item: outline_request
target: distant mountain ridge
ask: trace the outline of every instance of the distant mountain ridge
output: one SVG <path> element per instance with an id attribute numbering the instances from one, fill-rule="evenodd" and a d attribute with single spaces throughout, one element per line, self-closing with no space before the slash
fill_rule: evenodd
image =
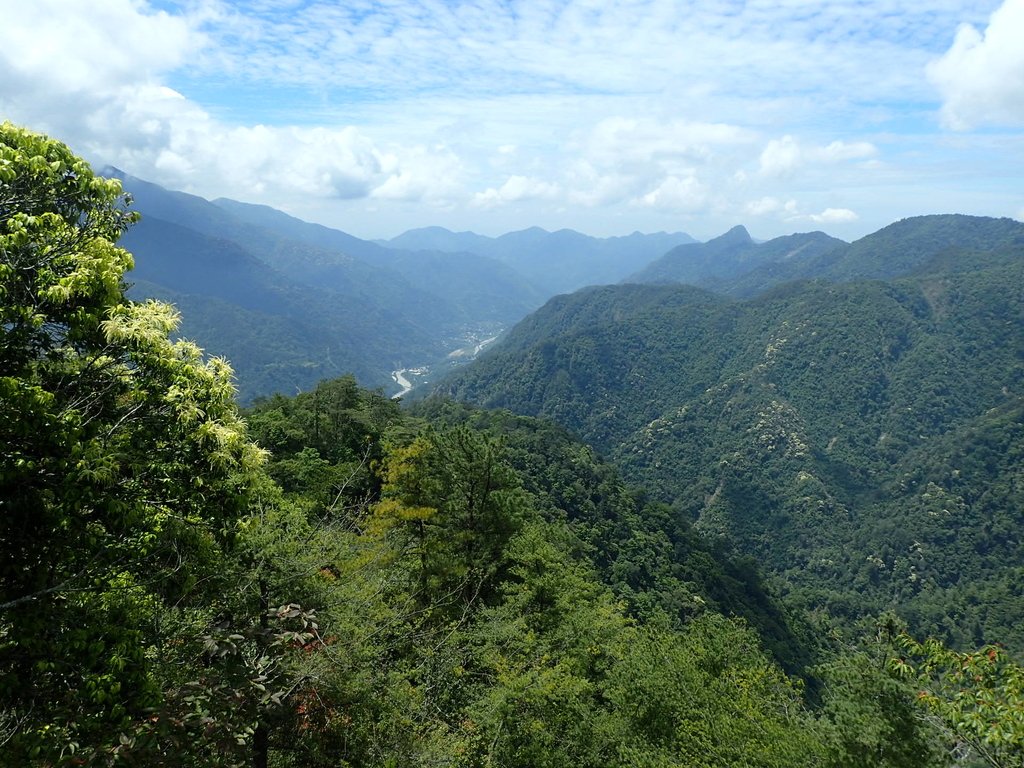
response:
<path id="1" fill-rule="evenodd" d="M 522 278 L 500 262 L 473 256 L 395 251 L 261 207 L 222 201 L 219 206 L 194 195 L 167 190 L 108 168 L 107 174 L 119 177 L 143 220 L 126 234 L 123 242 L 135 255 L 136 267 L 128 276 L 134 297 L 152 296 L 174 301 L 187 311 L 181 332 L 199 342 L 208 352 L 229 358 L 236 371 L 242 401 L 279 391 L 292 392 L 309 388 L 322 379 L 352 372 L 367 386 L 393 388 L 392 371 L 443 361 L 447 354 L 484 335 L 493 335 L 540 304 L 542 297 Z"/>
<path id="2" fill-rule="evenodd" d="M 728 294 L 731 282 L 767 265 L 794 263 L 805 264 L 848 243 L 820 232 L 799 233 L 777 238 L 764 242 L 755 242 L 743 226 L 737 226 L 724 234 L 707 242 L 679 245 L 638 272 L 626 278 L 623 282 L 654 283 L 683 283 L 715 289 Z"/>
<path id="3" fill-rule="evenodd" d="M 462 250 L 442 248 L 393 248 L 299 219 L 272 208 L 223 199 L 212 202 L 191 194 L 171 191 L 108 167 L 103 173 L 119 178 L 144 218 L 123 241 L 136 255 L 136 268 L 130 275 L 133 297 L 155 296 L 177 303 L 186 313 L 181 331 L 211 353 L 227 357 L 235 368 L 242 402 L 277 391 L 292 392 L 310 388 L 320 379 L 353 372 L 363 385 L 397 391 L 398 371 L 444 370 L 472 355 L 488 340 L 539 306 L 555 289 L 528 281 L 510 262 L 544 264 L 544 274 L 574 272 L 596 280 L 601 267 L 660 254 L 661 243 L 674 244 L 680 236 L 657 235 L 601 240 L 566 231 L 552 234 L 536 229 L 495 239 L 463 233 L 456 239 L 500 244 L 506 258 Z"/>
<path id="4" fill-rule="evenodd" d="M 907 218 L 893 223 L 852 243 L 847 243 L 821 232 L 798 233 L 761 242 L 754 241 L 743 226 L 738 226 L 709 241 L 678 246 L 621 282 L 644 283 L 686 283 L 738 298 L 750 297 L 778 285 L 801 279 L 823 279 L 840 282 L 858 279 L 887 279 L 913 273 L 944 253 L 947 257 L 959 250 L 984 252 L 1021 243 L 1021 223 L 1011 219 L 997 219 L 956 214 L 940 214 Z"/>
<path id="5" fill-rule="evenodd" d="M 550 232 L 537 226 L 491 238 L 468 232 L 453 233 L 438 226 L 408 231 L 390 240 L 377 242 L 388 247 L 419 250 L 424 249 L 471 252 L 496 259 L 510 266 L 539 288 L 545 296 L 571 292 L 585 286 L 614 283 L 633 273 L 677 245 L 697 242 L 690 236 L 683 232 L 644 234 L 637 232 L 627 236 L 596 238 L 567 229 Z"/>
<path id="6" fill-rule="evenodd" d="M 858 279 L 888 279 L 908 274 L 925 267 L 935 258 L 958 251 L 966 251 L 976 254 L 1021 245 L 1024 225 L 1012 219 L 971 216 L 959 214 L 937 214 L 907 218 L 893 223 L 852 243 L 800 258 L 765 264 L 740 277 L 723 287 L 723 292 L 736 296 L 750 296 L 768 287 L 798 279 L 819 278 L 840 282 Z"/>
<path id="7" fill-rule="evenodd" d="M 254 226 L 266 226 L 283 236 L 314 247 L 354 256 L 372 267 L 398 273 L 411 284 L 436 296 L 439 301 L 450 306 L 449 312 L 466 323 L 485 321 L 504 326 L 540 306 L 546 296 L 514 270 L 496 259 L 466 252 L 424 248 L 413 251 L 385 247 L 321 225 L 305 222 L 275 209 L 221 198 L 213 203 Z M 312 282 L 320 284 L 327 269 L 312 269 Z"/>

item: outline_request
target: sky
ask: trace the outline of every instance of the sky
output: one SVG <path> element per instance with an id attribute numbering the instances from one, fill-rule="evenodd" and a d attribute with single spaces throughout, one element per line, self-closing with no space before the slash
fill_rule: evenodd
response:
<path id="1" fill-rule="evenodd" d="M 632 0 L 316 1 L 298 0 L 0 0 L 0 117 L 60 139 L 99 168 L 107 164 L 172 189 L 263 204 L 366 238 L 389 238 L 411 228 L 434 225 L 492 235 L 534 226 L 608 236 L 641 231 L 684 231 L 703 241 L 742 223 L 759 239 L 818 229 L 850 241 L 903 217 L 935 212 L 1024 218 L 1024 0 Z"/>

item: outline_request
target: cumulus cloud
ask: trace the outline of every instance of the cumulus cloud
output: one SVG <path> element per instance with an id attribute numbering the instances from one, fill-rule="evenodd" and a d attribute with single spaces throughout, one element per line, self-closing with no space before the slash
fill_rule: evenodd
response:
<path id="1" fill-rule="evenodd" d="M 876 156 L 878 149 L 869 142 L 846 142 L 837 140 L 825 145 L 807 145 L 799 143 L 792 135 L 786 135 L 779 139 L 771 139 L 760 154 L 759 169 L 762 175 L 776 177 L 787 177 L 806 166 L 832 165 L 851 160 L 863 160 Z"/>
<path id="2" fill-rule="evenodd" d="M 576 156 L 566 169 L 565 182 L 569 202 L 591 208 L 626 202 L 632 206 L 668 212 L 696 212 L 709 204 L 710 196 L 702 177 L 731 173 L 735 160 L 732 156 L 737 149 L 755 145 L 756 133 L 737 125 L 677 119 L 661 120 L 615 116 L 601 119 L 576 137 L 567 150 Z"/>
<path id="3" fill-rule="evenodd" d="M 695 212 L 702 209 L 707 204 L 707 190 L 694 176 L 680 177 L 672 176 L 661 182 L 656 188 L 634 201 L 634 203 L 667 211 L 685 213 Z"/>
<path id="4" fill-rule="evenodd" d="M 452 150 L 444 145 L 420 146 L 403 148 L 382 155 L 382 169 L 387 179 L 374 189 L 370 196 L 384 200 L 425 201 L 438 204 L 447 204 L 461 196 L 465 175 L 462 162 Z"/>
<path id="5" fill-rule="evenodd" d="M 35 0 L 29 2 L 1 1 L 0 7 L 3 23 L 0 27 L 0 60 L 5 74 L 3 92 L 8 94 L 27 84 L 37 87 L 42 83 L 63 92 L 100 91 L 134 83 L 178 66 L 202 49 L 209 41 L 198 27 L 196 18 L 171 15 L 163 11 L 147 12 L 131 0 L 97 0 L 87 3 L 70 3 L 63 0 Z"/>
<path id="6" fill-rule="evenodd" d="M 744 208 L 747 214 L 755 216 L 760 216 L 778 213 L 782 213 L 788 216 L 793 216 L 797 215 L 797 204 L 795 200 L 791 199 L 784 202 L 776 197 L 770 196 L 765 196 L 757 200 L 748 202 Z"/>
<path id="7" fill-rule="evenodd" d="M 827 208 L 820 213 L 808 215 L 810 220 L 819 223 L 833 224 L 840 223 L 849 223 L 858 220 L 859 216 L 852 210 L 844 208 Z"/>
<path id="8" fill-rule="evenodd" d="M 932 62 L 928 68 L 929 77 L 944 98 L 941 113 L 945 126 L 960 130 L 981 124 L 1024 124 L 1024 0 L 1004 0 L 1003 4 L 992 14 L 984 33 L 968 23 L 961 26 L 950 49 L 940 58 Z"/>
<path id="9" fill-rule="evenodd" d="M 392 200 L 442 200 L 451 196 L 462 175 L 458 158 L 445 147 L 381 145 L 353 126 L 303 126 L 231 125 L 218 119 L 179 92 L 161 83 L 168 73 L 199 54 L 209 42 L 202 29 L 207 16 L 172 15 L 129 0 L 100 0 L 87 4 L 42 0 L 6 9 L 12 0 L 0 0 L 4 22 L 0 27 L 0 109 L 5 117 L 59 137 L 96 162 L 113 164 L 133 174 L 170 187 L 186 189 L 211 196 L 226 195 L 250 199 L 269 193 L 346 200 L 372 196 Z"/>
<path id="10" fill-rule="evenodd" d="M 567 195 L 571 203 L 588 207 L 597 207 L 609 205 L 624 201 L 642 192 L 645 180 L 633 174 L 624 173 L 611 168 L 598 168 L 585 159 L 577 159 L 570 164 L 566 173 Z"/>
<path id="11" fill-rule="evenodd" d="M 560 193 L 559 185 L 519 175 L 515 175 L 508 178 L 500 188 L 489 188 L 482 192 L 475 194 L 472 201 L 475 206 L 485 208 L 491 208 L 501 205 L 528 200 L 553 199 Z"/>
<path id="12" fill-rule="evenodd" d="M 736 221 L 739 216 L 840 223 L 851 220 L 832 190 L 876 185 L 871 205 L 853 205 L 872 224 L 909 197 L 905 190 L 885 196 L 886 188 L 922 168 L 951 167 L 930 142 L 914 140 L 915 166 L 901 177 L 899 143 L 908 135 L 905 105 L 925 102 L 933 93 L 922 74 L 938 40 L 966 21 L 952 48 L 928 70 L 944 98 L 948 124 L 1010 121 L 1021 116 L 1021 0 L 1008 0 L 989 18 L 987 3 L 902 4 L 894 1 L 835 0 L 808 13 L 806 3 L 672 3 L 659 0 L 596 4 L 592 0 L 498 3 L 470 0 L 448 5 L 411 0 L 327 4 L 300 0 L 89 0 L 0 0 L 0 116 L 58 136 L 87 157 L 159 183 L 206 196 L 226 195 L 282 207 L 301 215 L 308 209 L 362 214 L 371 209 L 400 227 L 419 201 L 440 205 L 465 217 L 456 227 L 527 217 L 549 223 L 569 210 L 577 227 L 664 227 L 683 213 L 696 221 Z M 866 172 L 879 151 L 863 131 L 884 140 L 889 175 Z M 987 162 L 1007 178 L 1018 176 L 1003 155 Z M 946 175 L 950 186 L 964 183 L 960 172 Z"/>
<path id="13" fill-rule="evenodd" d="M 798 221 L 809 221 L 822 224 L 837 224 L 850 223 L 858 220 L 859 216 L 852 210 L 845 208 L 827 208 L 819 213 L 805 213 L 795 199 L 782 200 L 773 196 L 767 196 L 748 202 L 744 207 L 746 214 L 754 216 L 778 216 L 781 220 L 793 222 Z"/>

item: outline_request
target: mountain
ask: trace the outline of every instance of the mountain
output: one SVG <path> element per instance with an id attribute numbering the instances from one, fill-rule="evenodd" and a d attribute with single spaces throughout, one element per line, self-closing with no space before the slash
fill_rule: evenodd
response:
<path id="1" fill-rule="evenodd" d="M 180 334 L 197 341 L 211 354 L 227 357 L 235 369 L 242 401 L 277 391 L 291 392 L 308 388 L 322 378 L 353 372 L 362 380 L 379 386 L 386 383 L 393 367 L 422 355 L 444 356 L 446 349 L 418 324 L 400 316 L 389 316 L 384 308 L 360 297 L 298 283 L 287 273 L 273 269 L 233 241 L 214 238 L 146 214 L 120 241 L 135 257 L 135 268 L 129 274 L 132 298 L 152 297 L 175 303 L 184 316 Z"/>
<path id="2" fill-rule="evenodd" d="M 772 287 L 796 280 L 821 279 L 838 282 L 862 279 L 888 279 L 913 273 L 944 254 L 949 268 L 955 268 L 955 253 L 966 250 L 976 254 L 1022 244 L 1022 225 L 1014 220 L 949 214 L 914 217 L 898 221 L 853 243 L 847 243 L 820 232 L 798 233 L 759 243 L 754 241 L 744 227 L 738 226 L 709 241 L 678 246 L 623 281 L 642 283 L 684 283 L 710 289 L 722 294 L 739 298 L 751 297 Z M 968 259 L 968 268 L 976 262 Z"/>
<path id="3" fill-rule="evenodd" d="M 450 252 L 466 252 L 484 254 L 493 246 L 495 239 L 467 231 L 457 233 L 438 226 L 433 226 L 409 230 L 389 240 L 379 242 L 393 248 L 408 250 L 432 250 Z"/>
<path id="4" fill-rule="evenodd" d="M 772 286 L 797 279 L 822 278 L 834 281 L 846 281 L 858 279 L 887 279 L 908 274 L 927 266 L 932 260 L 944 255 L 947 259 L 961 250 L 976 254 L 1021 245 L 1024 229 L 1020 222 L 1005 218 L 1000 219 L 952 214 L 907 217 L 850 244 L 793 259 L 768 262 L 718 288 L 726 293 L 738 297 L 751 296 Z M 973 259 L 966 259 L 967 268 L 976 263 Z"/>
<path id="5" fill-rule="evenodd" d="M 264 227 L 283 237 L 315 247 L 352 255 L 373 266 L 394 272 L 419 289 L 427 292 L 462 316 L 462 321 L 470 325 L 484 321 L 503 327 L 521 318 L 541 305 L 547 297 L 514 270 L 498 260 L 466 250 L 425 248 L 415 250 L 388 248 L 369 241 L 361 240 L 341 231 L 302 221 L 272 208 L 242 203 L 222 198 L 213 203 L 252 225 Z M 319 280 L 322 273 L 316 270 L 314 279 Z"/>
<path id="6" fill-rule="evenodd" d="M 364 385 L 393 388 L 392 371 L 411 368 L 450 367 L 449 354 L 493 336 L 540 304 L 543 297 L 512 269 L 494 260 L 467 254 L 424 253 L 390 250 L 339 231 L 304 222 L 272 209 L 225 201 L 215 204 L 196 196 L 168 190 L 109 168 L 107 174 L 119 177 L 143 219 L 125 235 L 123 243 L 135 256 L 132 297 L 149 296 L 175 302 L 186 316 L 180 333 L 194 339 L 210 353 L 227 357 L 235 367 L 242 402 L 275 392 L 307 389 L 321 379 L 353 372 Z"/>
<path id="7" fill-rule="evenodd" d="M 726 537 L 765 566 L 791 600 L 844 624 L 895 607 L 919 631 L 933 633 L 962 646 L 997 640 L 1024 651 L 1024 601 L 1017 586 L 1024 571 L 1024 461 L 1024 247 L 1018 239 L 1024 226 L 994 219 L 940 218 L 899 223 L 850 247 L 823 261 L 834 278 L 852 277 L 856 270 L 914 273 L 894 280 L 804 281 L 780 285 L 743 302 L 685 285 L 621 285 L 590 289 L 553 300 L 514 328 L 502 343 L 448 380 L 441 391 L 461 400 L 554 419 L 615 460 L 630 481 L 639 483 L 708 535 Z M 868 259 L 894 242 L 890 258 Z M 916 233 L 941 232 L 942 238 L 916 240 Z"/>
<path id="8" fill-rule="evenodd" d="M 754 241 L 744 227 L 737 226 L 720 236 L 705 243 L 692 243 L 678 246 L 640 271 L 626 278 L 625 282 L 652 283 L 684 283 L 721 290 L 727 293 L 730 281 L 764 266 L 783 264 L 803 264 L 847 244 L 822 232 L 799 233 L 759 243 Z"/>
<path id="9" fill-rule="evenodd" d="M 390 247 L 418 250 L 427 249 L 470 252 L 497 259 L 511 267 L 539 288 L 545 296 L 569 292 L 588 285 L 615 283 L 638 270 L 677 245 L 697 242 L 686 233 L 633 234 L 621 237 L 595 238 L 567 229 L 551 232 L 535 227 L 491 238 L 469 233 L 455 233 L 437 227 L 408 231 L 384 244 Z"/>

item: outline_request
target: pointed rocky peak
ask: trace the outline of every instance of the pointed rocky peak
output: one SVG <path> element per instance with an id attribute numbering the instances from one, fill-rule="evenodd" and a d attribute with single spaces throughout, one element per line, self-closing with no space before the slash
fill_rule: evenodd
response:
<path id="1" fill-rule="evenodd" d="M 708 244 L 713 243 L 721 245 L 741 245 L 752 244 L 754 242 L 746 228 L 742 225 L 737 225 L 732 228 L 722 235 L 709 241 Z"/>

